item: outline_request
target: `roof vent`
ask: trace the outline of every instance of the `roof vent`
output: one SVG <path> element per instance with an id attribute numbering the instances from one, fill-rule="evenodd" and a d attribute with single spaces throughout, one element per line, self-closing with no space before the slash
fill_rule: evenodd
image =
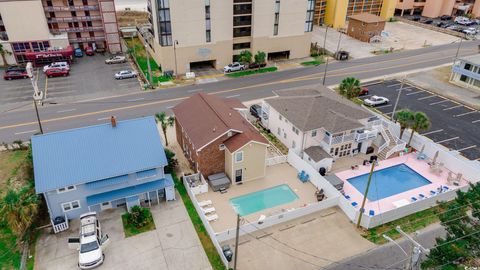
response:
<path id="1" fill-rule="evenodd" d="M 229 114 L 230 118 L 232 115 L 232 113 L 230 111 Z"/>
<path id="2" fill-rule="evenodd" d="M 216 127 L 213 127 L 213 132 L 216 132 Z"/>
<path id="3" fill-rule="evenodd" d="M 117 125 L 117 122 L 115 116 L 111 116 L 110 121 L 111 119 L 111 125 L 114 129 Z"/>

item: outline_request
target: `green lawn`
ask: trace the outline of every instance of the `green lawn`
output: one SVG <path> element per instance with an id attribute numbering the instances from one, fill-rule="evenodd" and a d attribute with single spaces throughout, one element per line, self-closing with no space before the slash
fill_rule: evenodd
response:
<path id="1" fill-rule="evenodd" d="M 11 230 L 4 225 L 0 224 L 0 269 L 18 269 L 20 265 L 21 255 L 20 249 L 16 246 L 17 239 L 15 235 L 13 234 Z"/>
<path id="2" fill-rule="evenodd" d="M 320 60 L 313 60 L 311 61 L 301 62 L 300 64 L 304 66 L 306 66 L 319 65 L 324 63 L 324 61 Z"/>
<path id="3" fill-rule="evenodd" d="M 236 72 L 232 73 L 226 74 L 226 76 L 231 77 L 240 77 L 263 73 L 273 72 L 277 71 L 278 68 L 276 67 L 266 67 L 264 68 L 256 69 L 241 71 Z"/>
<path id="4" fill-rule="evenodd" d="M 154 217 L 150 215 L 149 221 L 148 221 L 147 225 L 144 226 L 140 228 L 138 228 L 129 223 L 128 224 L 127 217 L 128 213 L 126 213 L 122 215 L 122 221 L 124 229 L 125 237 L 127 238 L 138 234 L 156 229 L 155 224 L 153 218 Z"/>
<path id="5" fill-rule="evenodd" d="M 182 198 L 184 204 L 200 240 L 213 269 L 218 270 L 224 270 L 225 268 L 223 263 L 204 226 L 188 194 L 186 189 L 181 181 L 177 177 L 174 172 L 172 174 L 175 184 L 175 186 L 179 193 Z"/>

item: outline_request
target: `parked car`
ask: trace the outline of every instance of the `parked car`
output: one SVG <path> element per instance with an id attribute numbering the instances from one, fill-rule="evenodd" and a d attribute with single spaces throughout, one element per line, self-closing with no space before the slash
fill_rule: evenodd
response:
<path id="1" fill-rule="evenodd" d="M 415 21 L 420 21 L 421 19 L 421 17 L 419 16 L 415 16 L 410 20 Z"/>
<path id="2" fill-rule="evenodd" d="M 459 16 L 455 18 L 454 22 L 458 24 L 468 26 L 474 24 L 471 20 L 466 17 L 460 16 Z"/>
<path id="3" fill-rule="evenodd" d="M 124 63 L 126 62 L 126 58 L 125 56 L 117 55 L 118 56 L 113 56 L 105 60 L 105 63 L 108 64 Z"/>
<path id="4" fill-rule="evenodd" d="M 426 19 L 420 22 L 423 22 L 421 23 L 428 24 L 432 24 L 433 22 L 433 20 L 431 19 Z"/>
<path id="5" fill-rule="evenodd" d="M 445 28 L 451 30 L 456 31 L 461 30 L 461 28 L 455 25 L 451 25 Z"/>
<path id="6" fill-rule="evenodd" d="M 123 70 L 118 72 L 114 75 L 115 79 L 120 80 L 118 79 L 134 78 L 138 75 L 136 71 L 130 70 Z"/>
<path id="7" fill-rule="evenodd" d="M 359 95 L 360 96 L 368 95 L 369 93 L 369 89 L 366 87 L 362 87 Z"/>
<path id="8" fill-rule="evenodd" d="M 463 29 L 462 32 L 468 35 L 476 35 L 477 33 L 477 29 L 473 27 L 469 27 L 471 28 Z"/>
<path id="9" fill-rule="evenodd" d="M 94 51 L 92 47 L 88 46 L 87 48 L 86 46 L 85 53 L 87 56 L 93 56 L 95 52 Z"/>
<path id="10" fill-rule="evenodd" d="M 439 27 L 446 28 L 453 26 L 453 24 L 451 23 L 445 23 Z"/>
<path id="11" fill-rule="evenodd" d="M 10 65 L 12 66 L 8 66 L 6 70 L 6 72 L 17 71 L 22 72 L 26 72 L 26 68 L 22 66 L 14 65 Z"/>
<path id="12" fill-rule="evenodd" d="M 243 70 L 245 69 L 245 65 L 242 64 L 238 62 L 234 62 L 234 63 L 228 65 L 224 67 L 224 72 L 229 73 L 227 72 L 231 72 Z"/>
<path id="13" fill-rule="evenodd" d="M 249 69 L 262 68 L 266 66 L 267 65 L 264 61 L 264 63 L 253 63 L 249 64 Z"/>
<path id="14" fill-rule="evenodd" d="M 81 49 L 79 48 L 75 48 L 74 52 L 74 56 L 77 57 L 83 57 L 83 53 Z"/>
<path id="15" fill-rule="evenodd" d="M 255 105 L 250 106 L 250 111 L 251 115 L 257 118 L 260 118 L 261 114 L 261 106 L 257 104 L 253 104 Z"/>
<path id="16" fill-rule="evenodd" d="M 64 77 L 69 75 L 69 70 L 65 69 L 55 68 L 51 68 L 53 69 L 48 69 L 45 73 L 47 77 L 51 78 L 52 77 L 59 77 L 63 76 Z"/>
<path id="17" fill-rule="evenodd" d="M 453 19 L 452 18 L 452 16 L 447 15 L 443 15 L 439 17 L 441 19 L 439 20 L 445 21 Z"/>
<path id="18" fill-rule="evenodd" d="M 48 65 L 45 65 L 43 68 L 43 69 L 44 74 L 47 70 L 52 69 L 61 69 L 70 70 L 70 67 L 68 63 L 66 62 L 54 62 Z"/>
<path id="19" fill-rule="evenodd" d="M 380 96 L 373 95 L 375 96 L 373 96 L 369 98 L 364 100 L 364 104 L 368 106 L 372 106 L 372 107 L 381 105 L 388 104 L 389 101 L 390 100 L 384 97 Z"/>
<path id="20" fill-rule="evenodd" d="M 12 71 L 5 71 L 4 75 L 4 79 L 6 80 L 19 79 L 23 79 L 28 78 L 28 75 L 26 71 L 10 70 Z"/>
<path id="21" fill-rule="evenodd" d="M 91 269 L 100 266 L 104 261 L 105 256 L 104 251 L 110 241 L 107 234 L 103 234 L 102 229 L 96 215 L 96 212 L 88 212 L 80 216 L 80 228 L 79 237 L 68 238 L 68 248 L 78 250 L 79 254 L 79 260 L 78 265 L 80 269 Z"/>

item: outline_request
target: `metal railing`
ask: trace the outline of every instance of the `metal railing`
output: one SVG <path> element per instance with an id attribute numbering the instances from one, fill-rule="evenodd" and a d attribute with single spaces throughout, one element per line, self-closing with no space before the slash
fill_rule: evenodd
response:
<path id="1" fill-rule="evenodd" d="M 47 20 L 49 23 L 62 22 L 71 22 L 86 21 L 101 20 L 101 16 L 100 15 L 96 15 L 94 16 L 85 16 L 67 17 L 52 17 L 47 19 Z"/>
<path id="2" fill-rule="evenodd" d="M 58 233 L 63 231 L 68 230 L 69 226 L 68 218 L 67 218 L 66 214 L 64 215 L 65 221 L 66 222 L 60 223 L 55 225 L 52 219 L 51 222 L 53 229 L 54 233 Z"/>
<path id="3" fill-rule="evenodd" d="M 399 144 L 398 144 L 392 148 L 386 153 L 385 158 L 388 158 L 396 152 L 404 150 L 406 146 L 406 143 L 404 142 Z"/>
<path id="4" fill-rule="evenodd" d="M 358 142 L 362 142 L 371 139 L 376 138 L 378 133 L 378 130 L 374 129 L 373 130 L 369 130 L 365 131 L 362 133 L 357 133 L 355 136 L 355 141 Z"/>
<path id="5" fill-rule="evenodd" d="M 105 36 L 101 36 L 99 37 L 90 37 L 74 38 L 69 38 L 70 41 L 77 42 L 82 42 L 97 41 L 101 41 L 105 40 Z"/>
<path id="6" fill-rule="evenodd" d="M 92 11 L 99 10 L 99 6 L 97 5 L 83 5 L 81 6 L 45 6 L 44 9 L 46 11 L 50 11 L 48 12 L 55 11 Z"/>
<path id="7" fill-rule="evenodd" d="M 51 29 L 49 30 L 53 33 L 63 33 L 80 32 L 88 32 L 99 31 L 103 31 L 103 27 L 101 26 L 95 26 L 93 27 L 77 27 L 67 28 Z"/>
<path id="8" fill-rule="evenodd" d="M 383 151 L 384 149 L 390 145 L 390 139 L 386 132 L 385 133 L 385 129 L 381 128 L 380 131 L 382 135 L 382 136 L 385 140 L 385 143 L 379 147 L 378 152 L 379 153 Z"/>

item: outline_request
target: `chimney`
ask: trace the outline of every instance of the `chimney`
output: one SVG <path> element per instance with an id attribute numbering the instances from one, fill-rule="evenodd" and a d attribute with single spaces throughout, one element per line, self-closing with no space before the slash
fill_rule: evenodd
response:
<path id="1" fill-rule="evenodd" d="M 116 127 L 117 123 L 115 116 L 111 116 L 111 120 L 110 118 L 111 122 L 111 125 L 114 129 Z"/>

